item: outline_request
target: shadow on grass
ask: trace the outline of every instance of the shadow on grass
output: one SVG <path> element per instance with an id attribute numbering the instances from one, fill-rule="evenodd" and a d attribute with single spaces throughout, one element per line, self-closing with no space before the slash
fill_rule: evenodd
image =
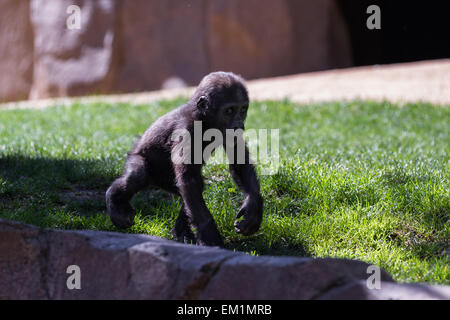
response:
<path id="1" fill-rule="evenodd" d="M 41 158 L 29 158 L 18 154 L 0 158 L 0 217 L 31 224 L 44 228 L 73 229 L 84 229 L 141 233 L 145 233 L 145 229 L 133 228 L 125 231 L 116 229 L 110 221 L 106 211 L 104 195 L 107 188 L 118 175 L 114 169 L 115 165 L 121 166 L 120 162 L 112 163 L 105 160 L 84 160 Z M 149 188 L 137 194 L 131 201 L 137 212 L 148 222 L 167 220 L 167 228 L 171 228 L 181 206 L 179 198 L 159 189 Z M 227 249 L 241 251 L 259 255 L 276 255 L 307 256 L 308 254 L 303 246 L 277 242 L 268 243 L 264 235 L 260 232 L 255 236 L 225 239 Z"/>
<path id="2" fill-rule="evenodd" d="M 118 175 L 114 170 L 114 164 L 105 160 L 95 160 L 89 159 L 83 160 L 44 158 L 30 158 L 19 155 L 15 155 L 0 158 L 0 199 L 4 204 L 13 203 L 23 208 L 40 204 L 49 210 L 60 208 L 78 215 L 89 215 L 101 213 L 106 214 L 105 193 L 110 184 Z M 153 188 L 149 188 L 137 194 L 132 203 L 142 215 L 149 215 L 161 208 L 161 203 L 167 204 L 176 200 L 176 198 L 165 192 Z"/>
<path id="3" fill-rule="evenodd" d="M 107 168 L 109 164 L 104 161 L 88 159 L 84 160 L 44 158 L 32 158 L 19 155 L 11 155 L 0 158 L 0 177 L 5 180 L 9 181 L 9 187 L 14 191 L 18 192 L 27 191 L 27 193 L 40 191 L 62 189 L 67 189 L 72 185 L 76 185 L 87 188 L 103 188 L 107 187 L 113 178 L 111 170 Z"/>
<path id="4" fill-rule="evenodd" d="M 313 255 L 301 244 L 288 244 L 284 242 L 280 241 L 275 241 L 269 244 L 265 240 L 263 236 L 258 237 L 252 236 L 246 238 L 231 240 L 225 242 L 225 248 L 231 250 L 246 252 L 255 255 L 289 256 L 296 256 L 309 257 Z"/>
<path id="5" fill-rule="evenodd" d="M 37 225 L 41 227 L 71 229 L 80 229 L 91 226 L 95 229 L 103 228 L 110 229 L 105 223 L 95 225 L 85 221 L 80 217 L 93 217 L 99 213 L 104 214 L 105 209 L 104 193 L 109 182 L 113 179 L 112 171 L 104 161 L 96 160 L 82 160 L 26 157 L 22 155 L 9 155 L 0 158 L 0 216 L 7 218 Z"/>

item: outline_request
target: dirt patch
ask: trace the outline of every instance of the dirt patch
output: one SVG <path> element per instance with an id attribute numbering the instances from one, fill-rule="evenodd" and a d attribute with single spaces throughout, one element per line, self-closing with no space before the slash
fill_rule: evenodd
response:
<path id="1" fill-rule="evenodd" d="M 446 256 L 450 261 L 450 243 L 441 239 L 437 239 L 432 235 L 426 235 L 421 233 L 410 226 L 404 225 L 399 228 L 395 230 L 389 235 L 389 239 L 393 241 L 400 246 L 405 247 L 413 252 L 417 256 L 421 259 L 425 259 L 432 258 L 436 256 Z"/>
<path id="2" fill-rule="evenodd" d="M 74 189 L 76 190 L 65 190 L 60 193 L 60 197 L 63 202 L 80 201 L 105 201 L 105 191 L 103 190 L 87 190 L 79 188 Z"/>

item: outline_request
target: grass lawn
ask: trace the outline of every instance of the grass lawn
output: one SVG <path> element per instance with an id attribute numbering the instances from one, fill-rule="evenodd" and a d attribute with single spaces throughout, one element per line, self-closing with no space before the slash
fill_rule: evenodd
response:
<path id="1" fill-rule="evenodd" d="M 426 281 L 431 283 L 450 284 L 449 260 L 450 256 L 450 157 L 450 108 L 417 103 L 403 106 L 386 103 L 364 102 L 318 104 L 301 106 L 286 101 L 252 103 L 247 120 L 247 128 L 280 128 L 281 165 L 277 174 L 260 177 L 262 193 L 265 200 L 264 219 L 260 232 L 250 237 L 239 236 L 234 232 L 233 224 L 242 196 L 233 183 L 225 165 L 204 167 L 206 186 L 204 196 L 228 248 L 260 255 L 303 255 L 315 257 L 337 257 L 358 259 L 381 266 L 397 280 L 407 282 Z M 98 104 L 48 108 L 43 110 L 0 110 L 0 217 L 52 228 L 109 230 L 117 231 L 106 214 L 104 193 L 111 182 L 121 173 L 126 155 L 137 137 L 158 117 L 180 104 L 183 99 L 139 106 Z M 180 207 L 180 200 L 159 190 L 149 189 L 138 194 L 133 200 L 137 213 L 134 226 L 125 232 L 148 234 L 171 238 L 170 232 Z"/>

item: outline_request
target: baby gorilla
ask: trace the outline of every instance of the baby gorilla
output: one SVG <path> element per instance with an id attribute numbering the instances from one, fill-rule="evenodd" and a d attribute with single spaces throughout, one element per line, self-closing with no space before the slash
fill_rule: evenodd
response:
<path id="1" fill-rule="evenodd" d="M 128 154 L 123 175 L 112 183 L 106 193 L 107 210 L 114 225 L 120 228 L 129 228 L 134 222 L 135 211 L 130 204 L 131 197 L 150 184 L 182 196 L 182 207 L 172 232 L 178 241 L 192 241 L 202 245 L 223 246 L 223 242 L 213 218 L 206 205 L 202 195 L 204 187 L 202 174 L 203 156 L 197 162 L 195 153 L 203 152 L 207 146 L 204 141 L 196 141 L 195 125 L 201 124 L 200 140 L 206 130 L 211 129 L 218 131 L 225 137 L 227 132 L 239 129 L 243 130 L 249 103 L 248 94 L 242 78 L 232 73 L 216 72 L 208 75 L 202 80 L 189 102 L 159 118 L 147 129 Z M 259 229 L 262 219 L 263 200 L 259 188 L 259 183 L 246 146 L 241 135 L 236 135 L 231 139 L 223 139 L 223 144 L 228 156 L 231 176 L 242 191 L 245 197 L 234 224 L 236 232 L 245 235 L 251 235 Z M 192 139 L 173 139 L 174 133 L 180 130 L 189 134 Z M 184 155 L 186 161 L 174 161 L 174 154 Z M 241 160 L 237 161 L 239 155 L 238 142 L 242 142 Z M 180 142 L 189 147 L 180 150 Z"/>

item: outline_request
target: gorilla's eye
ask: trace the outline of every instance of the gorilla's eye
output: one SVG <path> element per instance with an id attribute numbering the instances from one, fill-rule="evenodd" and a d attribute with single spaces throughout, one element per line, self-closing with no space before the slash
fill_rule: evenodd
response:
<path id="1" fill-rule="evenodd" d="M 227 115 L 231 115 L 233 113 L 233 109 L 234 108 L 231 107 L 227 108 L 225 112 Z"/>

